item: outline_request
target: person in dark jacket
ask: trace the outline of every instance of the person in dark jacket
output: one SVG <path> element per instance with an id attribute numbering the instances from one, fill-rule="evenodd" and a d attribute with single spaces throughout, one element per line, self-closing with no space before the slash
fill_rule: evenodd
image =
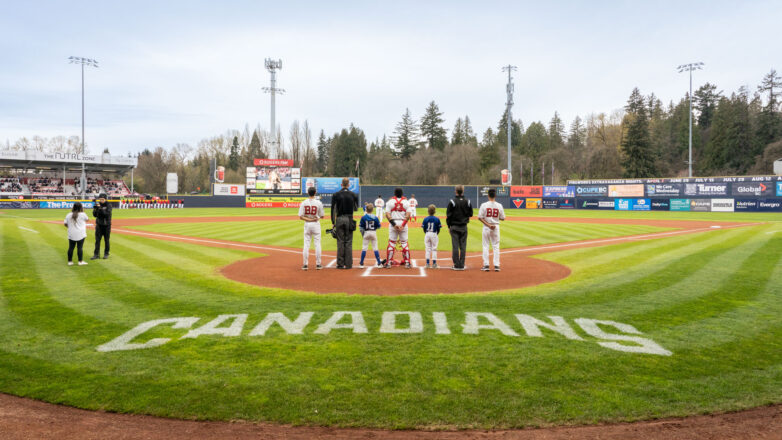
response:
<path id="1" fill-rule="evenodd" d="M 332 195 L 331 212 L 331 220 L 336 232 L 337 240 L 337 269 L 348 269 L 352 268 L 352 245 L 353 233 L 356 229 L 353 214 L 359 207 L 358 196 L 349 190 L 349 178 L 343 178 L 341 190 Z"/>
<path id="2" fill-rule="evenodd" d="M 100 247 L 101 239 L 104 239 L 104 259 L 108 259 L 110 251 L 110 240 L 112 213 L 112 208 L 105 193 L 101 193 L 93 208 L 93 216 L 95 219 L 95 243 L 94 254 L 91 260 L 100 259 Z"/>
<path id="3" fill-rule="evenodd" d="M 465 263 L 467 236 L 468 232 L 467 227 L 470 219 L 473 215 L 473 210 L 470 200 L 464 197 L 464 188 L 461 184 L 455 187 L 455 197 L 451 199 L 447 207 L 446 214 L 446 221 L 452 240 L 452 250 L 453 270 L 465 270 Z"/>

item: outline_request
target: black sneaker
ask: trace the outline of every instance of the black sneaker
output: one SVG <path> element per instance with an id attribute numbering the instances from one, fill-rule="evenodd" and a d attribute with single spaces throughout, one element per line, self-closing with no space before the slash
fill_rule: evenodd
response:
<path id="1" fill-rule="evenodd" d="M 91 257 L 91 261 L 92 260 L 100 259 L 100 256 L 98 255 L 94 255 Z"/>
<path id="2" fill-rule="evenodd" d="M 322 265 L 316 265 L 316 270 L 321 270 L 323 268 Z"/>
<path id="3" fill-rule="evenodd" d="M 489 269 L 490 271 L 489 266 L 485 265 L 487 266 L 482 266 L 481 271 L 489 271 Z"/>
<path id="4" fill-rule="evenodd" d="M 109 258 L 109 254 L 105 254 L 103 257 L 103 259 L 107 259 Z"/>
<path id="5" fill-rule="evenodd" d="M 494 270 L 495 272 L 499 272 L 500 270 L 500 266 L 495 266 Z"/>
<path id="6" fill-rule="evenodd" d="M 405 265 L 405 267 L 406 269 L 410 269 L 412 267 L 410 262 L 407 262 Z"/>
<path id="7" fill-rule="evenodd" d="M 302 270 L 306 271 L 307 269 L 308 271 L 308 267 L 307 265 L 303 265 L 302 268 Z"/>

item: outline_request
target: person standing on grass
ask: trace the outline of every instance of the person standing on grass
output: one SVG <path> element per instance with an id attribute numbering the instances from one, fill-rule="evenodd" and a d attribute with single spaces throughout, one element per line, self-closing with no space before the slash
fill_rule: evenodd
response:
<path id="1" fill-rule="evenodd" d="M 101 193 L 93 208 L 93 216 L 95 219 L 95 246 L 92 260 L 100 259 L 100 247 L 101 237 L 104 241 L 104 259 L 108 259 L 110 250 L 110 239 L 112 215 L 112 207 L 108 201 L 106 193 Z"/>
<path id="2" fill-rule="evenodd" d="M 71 212 L 65 218 L 64 225 L 67 229 L 69 244 L 67 254 L 69 267 L 74 264 L 72 260 L 74 248 L 77 248 L 78 265 L 88 265 L 83 260 L 83 245 L 87 235 L 86 231 L 86 227 L 88 220 L 88 216 L 83 212 L 83 208 L 81 202 L 75 202 Z"/>
<path id="3" fill-rule="evenodd" d="M 316 191 L 316 187 L 309 187 L 308 192 L 309 198 L 301 203 L 298 213 L 300 219 L 304 221 L 304 227 L 303 236 L 304 240 L 303 249 L 303 263 L 302 270 L 308 270 L 308 265 L 310 242 L 314 242 L 316 262 L 316 270 L 322 269 L 321 258 L 321 232 L 320 221 L 325 215 L 322 202 L 315 197 Z"/>
<path id="4" fill-rule="evenodd" d="M 446 214 L 446 221 L 452 240 L 452 250 L 453 270 L 465 270 L 466 247 L 468 230 L 467 227 L 470 219 L 473 215 L 473 210 L 470 200 L 464 197 L 464 188 L 461 184 L 455 187 L 455 197 L 451 199 L 447 207 Z"/>

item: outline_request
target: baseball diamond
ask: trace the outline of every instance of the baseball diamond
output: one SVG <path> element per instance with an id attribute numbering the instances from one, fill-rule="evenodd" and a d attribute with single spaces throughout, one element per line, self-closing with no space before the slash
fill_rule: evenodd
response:
<path id="1" fill-rule="evenodd" d="M 424 267 L 424 228 L 409 228 L 410 267 L 335 269 L 335 240 L 322 232 L 323 270 L 301 271 L 302 223 L 294 208 L 272 209 L 249 217 L 244 209 L 193 209 L 116 211 L 113 226 L 111 265 L 94 263 L 75 271 L 60 263 L 59 222 L 50 210 L 2 211 L 2 279 L 0 391 L 85 408 L 171 417 L 374 428 L 513 428 L 559 424 L 630 421 L 745 409 L 775 402 L 779 388 L 781 292 L 782 226 L 773 214 L 564 211 L 509 212 L 501 227 L 502 272 L 481 272 L 481 225 L 470 223 L 466 271 L 450 271 L 450 242 L 440 241 L 441 267 Z M 384 243 L 388 234 L 386 222 L 376 235 Z M 361 251 L 361 240 L 353 241 L 354 260 Z M 75 281 L 83 287 L 67 289 Z"/>

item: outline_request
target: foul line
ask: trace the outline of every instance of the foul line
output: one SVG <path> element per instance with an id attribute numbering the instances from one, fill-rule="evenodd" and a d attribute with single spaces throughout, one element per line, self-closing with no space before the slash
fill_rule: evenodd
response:
<path id="1" fill-rule="evenodd" d="M 35 233 L 39 233 L 38 231 L 24 227 L 20 226 L 18 226 L 18 228 L 24 230 Z"/>
<path id="2" fill-rule="evenodd" d="M 149 233 L 122 229 L 116 229 L 115 231 L 117 232 L 136 235 L 169 239 L 174 239 L 184 241 L 203 243 L 254 249 L 273 251 L 286 252 L 301 255 L 301 251 L 278 248 L 274 248 L 255 245 L 237 243 L 220 241 L 209 240 L 171 235 Z"/>

